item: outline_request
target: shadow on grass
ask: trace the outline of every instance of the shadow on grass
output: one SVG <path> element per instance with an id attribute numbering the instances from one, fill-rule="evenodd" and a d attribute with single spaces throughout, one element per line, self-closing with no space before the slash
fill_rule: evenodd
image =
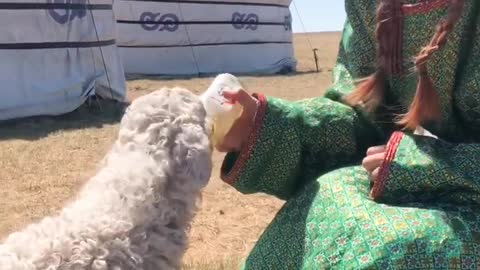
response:
<path id="1" fill-rule="evenodd" d="M 162 74 L 154 75 L 132 74 L 127 74 L 126 77 L 127 81 L 138 80 L 186 80 L 200 78 L 214 78 L 217 74 L 210 74 L 188 75 L 177 75 L 179 76 L 171 75 L 160 75 Z M 291 72 L 287 73 L 267 74 L 244 73 L 238 74 L 234 74 L 235 76 L 244 77 L 251 77 L 264 78 L 279 77 L 300 76 L 305 75 L 326 72 L 330 72 L 332 69 L 320 69 L 319 72 L 314 70 Z"/>
<path id="2" fill-rule="evenodd" d="M 90 100 L 74 111 L 60 116 L 40 116 L 11 120 L 0 122 L 0 140 L 16 139 L 35 140 L 45 137 L 52 133 L 60 131 L 73 130 L 89 128 L 101 128 L 105 125 L 116 124 L 120 121 L 126 108 L 129 104 L 108 100 L 95 100 Z"/>

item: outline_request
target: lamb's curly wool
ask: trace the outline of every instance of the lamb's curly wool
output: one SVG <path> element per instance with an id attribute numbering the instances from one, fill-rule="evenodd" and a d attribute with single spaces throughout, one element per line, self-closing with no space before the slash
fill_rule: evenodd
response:
<path id="1" fill-rule="evenodd" d="M 39 223 L 30 225 L 23 231 L 11 234 L 0 248 L 0 270 L 79 269 L 153 269 L 179 269 L 182 256 L 187 246 L 187 229 L 196 209 L 196 202 L 202 189 L 207 183 L 211 173 L 211 147 L 209 137 L 210 125 L 203 107 L 198 97 L 187 90 L 176 88 L 174 89 L 163 89 L 137 99 L 128 108 L 122 120 L 118 138 L 111 150 L 103 160 L 97 174 L 85 184 L 76 200 L 65 207 L 58 216 L 45 218 Z"/>

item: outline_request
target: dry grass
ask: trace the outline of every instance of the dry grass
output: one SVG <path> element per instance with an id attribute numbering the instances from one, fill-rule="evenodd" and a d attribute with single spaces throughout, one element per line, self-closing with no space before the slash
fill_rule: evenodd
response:
<path id="1" fill-rule="evenodd" d="M 229 258 L 222 261 L 218 260 L 213 260 L 202 262 L 191 263 L 187 263 L 183 266 L 182 270 L 228 270 L 239 269 L 241 266 L 241 260 L 237 258 L 238 259 L 236 259 Z"/>
<path id="2" fill-rule="evenodd" d="M 67 200 L 73 196 L 83 182 L 94 172 L 96 164 L 104 155 L 115 138 L 122 110 L 113 104 L 102 102 L 102 112 L 98 108 L 85 106 L 73 113 L 55 118 L 37 118 L 14 121 L 0 125 L 0 180 L 3 187 L 0 191 L 0 237 L 18 229 L 26 224 L 57 211 Z M 281 206 L 282 202 L 271 197 L 260 194 L 243 196 L 219 180 L 218 173 L 222 155 L 214 154 L 215 168 L 214 175 L 203 196 L 202 208 L 194 222 L 190 235 L 191 243 L 185 259 L 187 263 L 184 269 L 215 270 L 236 268 Z M 310 35 L 313 46 L 319 49 L 320 73 L 313 72 L 315 68 L 310 47 L 304 34 L 295 36 L 296 55 L 299 62 L 297 75 L 282 76 L 242 77 L 250 91 L 256 91 L 292 100 L 320 95 L 325 88 L 330 84 L 331 76 L 330 72 L 335 60 L 339 39 L 339 33 L 323 33 Z M 199 93 L 211 83 L 211 78 L 203 78 L 163 80 L 151 77 L 129 80 L 129 94 L 132 99 L 163 86 L 183 86 Z"/>

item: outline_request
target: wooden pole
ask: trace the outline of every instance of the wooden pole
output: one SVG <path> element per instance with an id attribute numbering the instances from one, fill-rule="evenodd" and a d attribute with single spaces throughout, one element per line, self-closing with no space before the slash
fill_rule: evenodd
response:
<path id="1" fill-rule="evenodd" d="M 317 53 L 318 49 L 316 47 L 314 50 L 313 48 L 314 59 L 316 67 L 316 71 L 319 72 L 318 59 Z"/>

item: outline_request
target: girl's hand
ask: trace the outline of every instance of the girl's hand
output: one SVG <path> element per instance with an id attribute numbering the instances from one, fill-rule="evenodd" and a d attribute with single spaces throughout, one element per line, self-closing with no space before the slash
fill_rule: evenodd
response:
<path id="1" fill-rule="evenodd" d="M 381 145 L 383 146 L 378 146 L 369 148 L 367 151 L 367 155 L 364 159 L 362 163 L 362 166 L 366 169 L 369 174 L 371 181 L 375 182 L 377 180 L 379 173 L 380 168 L 386 154 L 386 145 Z"/>
<path id="2" fill-rule="evenodd" d="M 217 150 L 221 152 L 239 152 L 243 147 L 247 143 L 249 136 L 253 130 L 255 117 L 257 110 L 258 104 L 256 99 L 249 94 L 244 90 L 240 90 L 235 92 L 229 91 L 224 91 L 223 94 L 226 99 L 233 103 L 237 102 L 243 107 L 243 111 L 241 116 L 237 119 L 230 130 L 226 135 L 221 145 L 217 145 Z"/>

